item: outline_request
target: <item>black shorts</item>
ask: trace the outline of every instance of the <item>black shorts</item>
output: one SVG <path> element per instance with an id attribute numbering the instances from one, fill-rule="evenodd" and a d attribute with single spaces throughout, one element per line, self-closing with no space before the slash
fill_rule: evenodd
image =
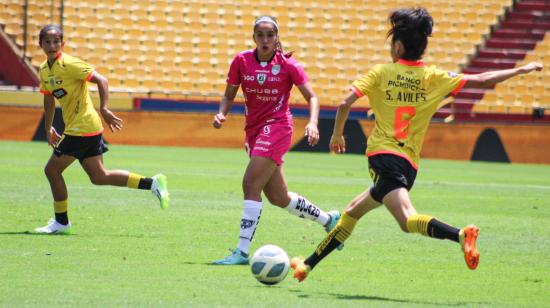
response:
<path id="1" fill-rule="evenodd" d="M 413 187 L 417 172 L 409 162 L 405 159 L 396 155 L 388 154 L 380 154 L 368 157 L 369 167 L 369 171 L 374 183 L 374 184 L 370 191 L 370 195 L 377 201 L 381 203 L 383 198 L 390 192 L 398 188 L 405 188 L 409 190 Z"/>
<path id="2" fill-rule="evenodd" d="M 54 148 L 53 152 L 58 158 L 62 155 L 67 155 L 72 156 L 78 159 L 81 164 L 84 159 L 95 156 L 100 155 L 108 151 L 108 149 L 103 141 L 102 134 L 100 134 L 93 136 L 75 136 L 67 135 L 63 134 L 59 142 Z"/>

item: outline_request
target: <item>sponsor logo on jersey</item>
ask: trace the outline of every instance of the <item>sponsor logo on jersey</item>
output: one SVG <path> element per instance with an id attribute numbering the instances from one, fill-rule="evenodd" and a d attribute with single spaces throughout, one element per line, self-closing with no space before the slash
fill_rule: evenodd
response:
<path id="1" fill-rule="evenodd" d="M 260 85 L 263 85 L 266 80 L 267 76 L 266 74 L 262 73 L 258 73 L 257 76 L 257 80 Z"/>
<path id="2" fill-rule="evenodd" d="M 259 146 L 255 146 L 254 149 L 254 151 L 261 151 L 265 152 L 269 151 L 269 149 L 264 147 Z"/>
<path id="3" fill-rule="evenodd" d="M 280 71 L 280 65 L 273 65 L 271 71 L 273 75 L 277 75 Z"/>
<path id="4" fill-rule="evenodd" d="M 63 88 L 59 88 L 61 89 L 57 89 L 52 92 L 52 94 L 55 98 L 60 99 L 68 94 L 67 93 Z"/>
<path id="5" fill-rule="evenodd" d="M 268 146 L 272 145 L 270 144 L 272 143 L 268 141 L 258 140 L 257 139 L 256 144 L 260 144 Z"/>

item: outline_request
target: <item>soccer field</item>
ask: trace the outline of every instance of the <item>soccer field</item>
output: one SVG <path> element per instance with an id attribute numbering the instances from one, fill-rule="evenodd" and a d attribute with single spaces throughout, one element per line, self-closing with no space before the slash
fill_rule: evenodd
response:
<path id="1" fill-rule="evenodd" d="M 289 275 L 281 284 L 269 287 L 256 282 L 247 266 L 220 267 L 209 264 L 224 255 L 237 244 L 242 202 L 241 181 L 247 159 L 243 150 L 144 147 L 111 145 L 104 164 L 111 169 L 126 169 L 149 176 L 162 171 L 168 176 L 172 202 L 169 209 L 161 210 L 155 197 L 149 192 L 124 188 L 93 186 L 77 162 L 65 171 L 65 178 L 69 191 L 69 213 L 73 226 L 71 234 L 51 236 L 37 235 L 30 231 L 45 224 L 53 212 L 51 192 L 42 170 L 52 150 L 44 143 L 0 141 L 0 171 L 3 176 L 0 199 L 0 306 L 297 306 L 301 307 L 368 306 L 547 306 L 550 302 L 550 166 L 423 160 L 411 197 L 419 213 L 430 214 L 458 227 L 473 223 L 480 227 L 478 246 L 481 253 L 480 265 L 476 271 L 467 270 L 458 244 L 403 233 L 386 209 L 380 208 L 370 213 L 359 222 L 343 251 L 333 253 L 318 266 L 302 284 Z M 365 158 L 360 155 L 341 155 L 290 153 L 284 158 L 289 190 L 299 192 L 325 210 L 335 209 L 342 210 L 351 199 L 371 183 Z M 313 222 L 296 218 L 266 202 L 252 248 L 271 243 L 281 246 L 290 256 L 310 254 L 325 234 L 322 228 Z"/>

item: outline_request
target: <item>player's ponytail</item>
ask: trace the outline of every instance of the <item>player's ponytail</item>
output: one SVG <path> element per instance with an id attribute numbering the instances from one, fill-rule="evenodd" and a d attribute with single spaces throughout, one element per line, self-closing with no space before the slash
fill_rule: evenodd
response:
<path id="1" fill-rule="evenodd" d="M 420 7 L 416 8 L 404 8 L 393 11 L 388 18 L 392 28 L 387 32 L 387 37 L 392 37 L 392 43 L 398 40 L 403 44 L 405 50 L 403 55 L 400 57 L 406 60 L 417 60 L 421 59 L 428 44 L 428 37 L 431 36 L 433 28 L 433 20 L 425 8 Z"/>
<path id="2" fill-rule="evenodd" d="M 43 39 L 46 35 L 48 32 L 53 31 L 57 32 L 59 35 L 62 42 L 63 40 L 63 33 L 60 27 L 56 25 L 52 24 L 50 24 L 45 26 L 40 30 L 39 35 L 39 45 L 41 45 Z"/>

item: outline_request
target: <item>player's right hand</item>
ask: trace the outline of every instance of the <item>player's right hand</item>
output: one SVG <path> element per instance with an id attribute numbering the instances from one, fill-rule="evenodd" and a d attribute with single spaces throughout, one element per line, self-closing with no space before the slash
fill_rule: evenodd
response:
<path id="1" fill-rule="evenodd" d="M 523 73 L 528 73 L 536 70 L 537 71 L 541 71 L 543 67 L 543 64 L 536 62 L 530 62 L 530 63 L 525 65 L 521 68 Z"/>
<path id="2" fill-rule="evenodd" d="M 224 123 L 226 119 L 225 115 L 222 114 L 224 113 L 219 113 L 214 116 L 214 120 L 212 124 L 214 128 L 218 129 L 221 128 L 223 121 Z"/>
<path id="3" fill-rule="evenodd" d="M 343 136 L 338 136 L 332 135 L 329 144 L 331 152 L 337 153 L 345 153 L 345 140 Z"/>
<path id="4" fill-rule="evenodd" d="M 47 131 L 46 132 L 46 136 L 48 144 L 49 145 L 52 147 L 55 147 L 59 141 L 61 137 L 57 132 L 54 127 L 52 127 Z"/>

